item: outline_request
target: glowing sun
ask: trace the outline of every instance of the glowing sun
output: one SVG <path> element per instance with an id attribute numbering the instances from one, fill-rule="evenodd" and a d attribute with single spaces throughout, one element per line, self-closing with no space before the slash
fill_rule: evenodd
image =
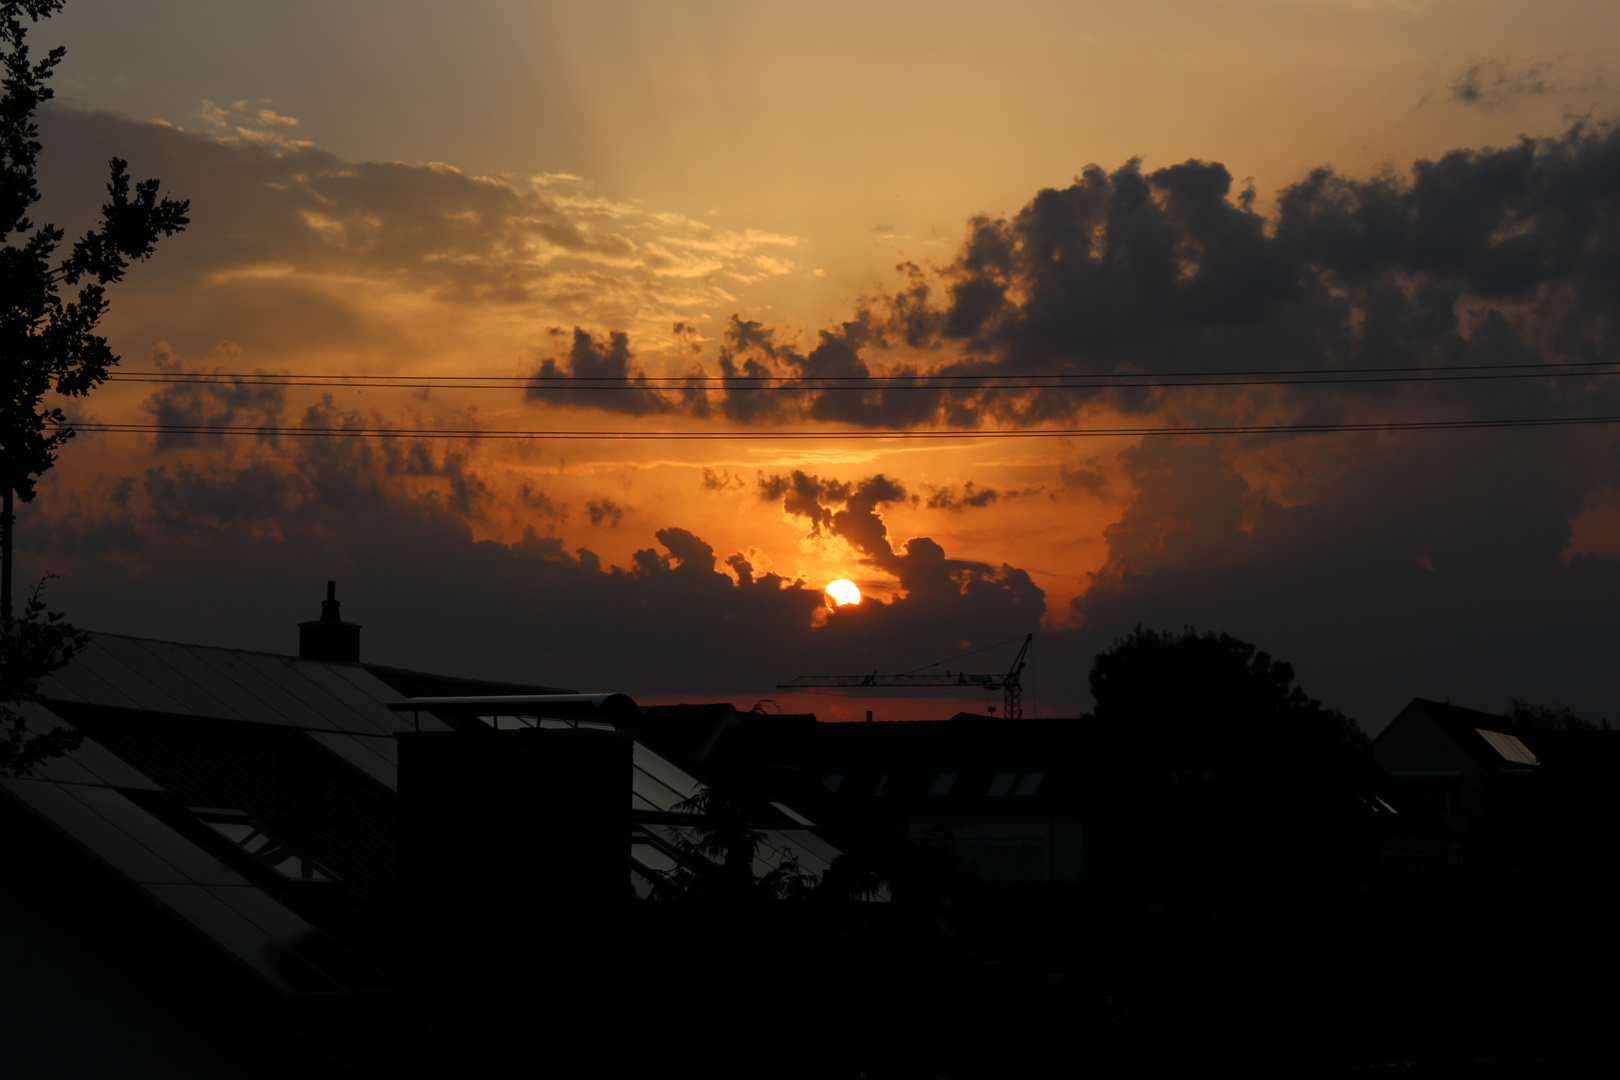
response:
<path id="1" fill-rule="evenodd" d="M 832 582 L 826 586 L 825 591 L 835 606 L 840 606 L 859 604 L 862 598 L 859 589 L 851 580 L 841 579 Z"/>

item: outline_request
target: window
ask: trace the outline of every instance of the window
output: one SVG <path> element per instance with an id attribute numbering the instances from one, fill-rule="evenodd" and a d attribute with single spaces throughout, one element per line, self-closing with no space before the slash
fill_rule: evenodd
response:
<path id="1" fill-rule="evenodd" d="M 314 862 L 274 839 L 253 822 L 246 814 L 238 811 L 203 808 L 192 808 L 193 813 L 209 828 L 288 880 L 326 882 L 332 882 L 335 878 Z"/>
<path id="2" fill-rule="evenodd" d="M 874 797 L 883 796 L 887 790 L 889 782 L 889 775 L 885 772 L 880 778 L 874 788 L 872 793 Z"/>
<path id="3" fill-rule="evenodd" d="M 1001 772 L 994 775 L 986 792 L 987 796 L 995 797 L 1006 796 L 1011 790 L 1017 774 L 1012 772 Z"/>
<path id="4" fill-rule="evenodd" d="M 928 792 L 928 796 L 944 796 L 950 793 L 959 774 L 953 772 L 941 772 L 936 775 Z"/>
<path id="5" fill-rule="evenodd" d="M 1020 779 L 1014 792 L 1015 796 L 1032 796 L 1037 793 L 1044 779 L 1044 772 L 1036 771 L 1024 773 Z"/>
<path id="6" fill-rule="evenodd" d="M 842 785 L 846 775 L 842 773 L 829 773 L 824 776 L 822 784 L 825 789 L 833 793 L 837 793 Z"/>

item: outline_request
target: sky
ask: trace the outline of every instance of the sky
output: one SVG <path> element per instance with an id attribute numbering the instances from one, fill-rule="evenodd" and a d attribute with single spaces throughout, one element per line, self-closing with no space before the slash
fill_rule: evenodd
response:
<path id="1" fill-rule="evenodd" d="M 19 517 L 20 578 L 54 573 L 49 599 L 86 628 L 287 652 L 333 578 L 370 661 L 669 700 L 776 701 L 829 718 L 941 716 L 1000 698 L 792 695 L 774 688 L 798 674 L 1001 669 L 1025 633 L 1037 633 L 1024 704 L 1043 716 L 1084 711 L 1090 658 L 1136 626 L 1228 632 L 1294 665 L 1304 690 L 1376 730 L 1415 695 L 1501 712 L 1514 696 L 1620 720 L 1612 658 L 1620 644 L 1620 461 L 1614 424 L 1321 433 L 1095 434 L 1110 431 L 1620 416 L 1613 368 L 1620 278 L 1620 138 L 1614 132 L 1620 11 L 1611 4 L 1331 0 L 1105 3 L 469 2 L 74 0 L 30 40 L 68 49 L 43 117 L 39 221 L 88 228 L 113 154 L 192 204 L 190 226 L 116 288 L 103 330 L 123 358 L 120 378 L 68 407 L 84 423 L 384 430 L 367 438 L 82 431 Z M 1362 368 L 1434 369 L 1430 378 L 1302 386 L 1206 377 L 1240 370 L 1337 376 Z M 831 610 L 822 589 L 837 577 L 858 582 L 864 603 Z M 597 433 L 543 440 L 424 436 L 444 431 Z M 332 385 L 265 384 L 254 373 L 303 375 Z M 719 376 L 771 377 L 784 389 L 764 393 Z M 152 376 L 218 373 L 213 383 L 155 384 Z M 1029 390 L 1054 377 L 1114 385 Z"/>

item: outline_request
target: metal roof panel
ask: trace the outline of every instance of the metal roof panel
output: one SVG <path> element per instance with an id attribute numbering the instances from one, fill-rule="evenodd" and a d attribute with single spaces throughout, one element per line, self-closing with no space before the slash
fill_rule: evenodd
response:
<path id="1" fill-rule="evenodd" d="M 230 707 L 194 677 L 201 665 L 188 661 L 190 655 L 176 645 L 163 649 L 160 643 L 151 643 L 120 635 L 96 634 L 95 643 L 145 681 L 183 706 L 189 714 L 230 719 L 244 719 L 241 715 Z"/>
<path id="2" fill-rule="evenodd" d="M 308 732 L 308 736 L 369 778 L 391 791 L 398 791 L 397 745 L 392 738 L 360 736 L 334 732 Z"/>
<path id="3" fill-rule="evenodd" d="M 291 672 L 315 684 L 322 692 L 342 705 L 347 712 L 341 715 L 345 721 L 350 713 L 354 719 L 340 723 L 341 728 L 354 734 L 391 736 L 395 732 L 412 730 L 411 725 L 343 678 L 333 669 L 338 666 L 299 658 L 288 665 Z"/>
<path id="4" fill-rule="evenodd" d="M 256 888 L 212 890 L 193 885 L 152 886 L 148 891 L 198 931 L 231 954 L 262 978 L 287 995 L 335 993 L 340 989 L 335 982 L 293 954 L 286 945 L 227 900 L 238 893 L 259 892 Z"/>

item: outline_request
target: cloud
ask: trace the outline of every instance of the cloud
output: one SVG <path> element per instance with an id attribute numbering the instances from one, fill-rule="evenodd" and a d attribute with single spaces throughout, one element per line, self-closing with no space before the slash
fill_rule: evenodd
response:
<path id="1" fill-rule="evenodd" d="M 525 481 L 519 485 L 517 492 L 518 501 L 525 507 L 546 518 L 559 523 L 567 520 L 568 514 L 567 506 L 554 501 L 550 495 Z"/>
<path id="2" fill-rule="evenodd" d="M 723 388 L 719 410 L 727 418 L 746 424 L 764 424 L 799 418 L 872 428 L 915 425 L 931 420 L 943 395 L 923 383 L 919 366 L 899 363 L 875 372 L 861 353 L 873 340 L 864 313 L 836 327 L 817 331 L 815 346 L 804 351 L 774 328 L 733 315 L 726 328 L 718 357 L 721 377 L 737 381 Z M 864 388 L 860 382 L 880 373 L 886 381 Z M 765 389 L 766 381 L 775 383 L 779 389 Z"/>
<path id="3" fill-rule="evenodd" d="M 1612 440 L 1557 432 L 1492 432 L 1461 442 L 1431 435 L 1402 435 L 1356 440 L 1348 452 L 1324 458 L 1320 448 L 1297 443 L 1265 448 L 1164 440 L 1123 452 L 1119 464 L 1135 493 L 1116 522 L 1105 529 L 1108 558 L 1071 610 L 1080 626 L 1061 635 L 1074 654 L 1088 655 L 1137 624 L 1174 630 L 1187 625 L 1229 631 L 1289 658 L 1312 693 L 1377 727 L 1412 696 L 1451 698 L 1484 709 L 1504 708 L 1518 686 L 1541 698 L 1577 695 L 1601 712 L 1615 700 L 1601 683 L 1614 640 L 1600 613 L 1620 602 L 1620 559 L 1568 553 L 1571 521 L 1596 491 L 1613 482 L 1613 465 L 1596 472 L 1582 464 Z M 1278 473 L 1292 473 L 1289 483 L 1275 485 Z"/>
<path id="4" fill-rule="evenodd" d="M 793 237 L 752 229 L 731 230 L 602 198 L 584 180 L 560 174 L 529 178 L 479 176 L 439 163 L 351 162 L 288 135 L 300 128 L 264 103 L 206 104 L 196 131 L 53 107 L 42 112 L 41 203 L 37 217 L 79 232 L 103 201 L 106 159 L 115 153 L 130 160 L 136 174 L 161 176 L 165 192 L 193 199 L 192 226 L 131 277 L 119 293 L 142 301 L 113 305 L 117 327 L 142 344 L 167 338 L 181 354 L 203 355 L 221 340 L 237 341 L 249 362 L 284 362 L 334 350 L 388 348 L 396 357 L 419 351 L 504 357 L 531 347 L 546 325 L 581 325 L 605 341 L 609 331 L 644 332 L 698 319 L 733 295 L 713 282 L 734 274 L 752 278 L 793 272 L 783 255 L 801 244 Z"/>
<path id="5" fill-rule="evenodd" d="M 285 387 L 242 378 L 240 374 L 227 375 L 224 368 L 216 366 L 211 372 L 196 372 L 215 375 L 215 381 L 171 383 L 147 397 L 141 406 L 154 422 L 169 428 L 236 426 L 276 427 L 280 425 L 286 403 Z M 155 436 L 155 447 L 159 452 L 209 442 L 219 444 L 225 436 L 215 433 L 163 429 Z M 151 362 L 160 370 L 180 375 L 185 369 L 165 343 L 152 349 Z M 274 434 L 257 435 L 259 441 L 273 444 L 278 440 Z M 253 374 L 262 376 L 270 373 L 259 370 Z"/>
<path id="6" fill-rule="evenodd" d="M 1498 149 L 1461 150 L 1361 179 L 1321 167 L 1278 192 L 1272 213 L 1220 163 L 1194 160 L 1150 170 L 1134 159 L 1111 171 L 1090 165 L 1067 187 L 1042 190 L 1015 216 L 975 216 L 954 259 L 937 269 L 902 263 L 898 287 L 862 302 L 847 318 L 806 334 L 735 314 L 724 328 L 716 357 L 721 389 L 712 394 L 689 383 L 681 398 L 626 398 L 640 408 L 718 415 L 750 427 L 809 422 L 867 428 L 972 428 L 1084 423 L 1088 418 L 1153 417 L 1170 424 L 1338 422 L 1427 416 L 1548 415 L 1620 405 L 1613 387 L 1596 380 L 1470 380 L 1171 387 L 1154 378 L 1229 372 L 1297 371 L 1330 375 L 1347 369 L 1576 362 L 1613 348 L 1620 275 L 1608 250 L 1620 246 L 1614 161 L 1620 154 L 1620 134 L 1607 125 L 1578 124 L 1557 138 L 1529 139 Z M 1536 78 L 1503 68 L 1502 87 L 1534 88 Z M 1035 390 L 1005 385 L 1038 376 L 1072 384 Z M 615 396 L 601 395 L 597 408 L 623 411 Z"/>
<path id="7" fill-rule="evenodd" d="M 901 587 L 891 598 L 872 596 L 855 612 L 827 613 L 821 586 L 762 569 L 755 556 L 735 551 L 723 555 L 691 528 L 669 523 L 619 566 L 534 526 L 507 543 L 474 535 L 475 514 L 446 495 L 447 478 L 472 472 L 456 452 L 423 453 L 399 439 L 391 450 L 370 440 L 307 439 L 207 459 L 154 466 L 133 477 L 108 477 L 75 490 L 57 486 L 31 510 L 21 532 L 25 572 L 48 557 L 64 575 L 52 597 L 85 626 L 183 640 L 220 640 L 276 651 L 291 650 L 297 621 L 310 617 L 325 579 L 339 579 L 346 613 L 364 624 L 363 656 L 380 662 L 634 693 L 758 694 L 803 670 L 896 669 L 960 651 L 960 638 L 986 644 L 1033 627 L 1045 609 L 1042 594 L 1021 570 L 952 559 L 932 540 L 913 537 L 898 553 L 888 548 L 878 510 L 904 494 L 892 481 L 873 476 L 851 483 L 805 479 L 817 493 L 848 492 L 823 518 L 841 535 L 860 537 L 897 575 Z M 308 423 L 357 423 L 366 418 L 329 413 Z M 612 501 L 599 499 L 596 508 L 612 515 Z M 554 505 L 529 489 L 531 503 Z"/>
<path id="8" fill-rule="evenodd" d="M 622 520 L 625 512 L 611 499 L 602 498 L 589 500 L 586 507 L 593 527 L 601 527 L 605 521 L 609 528 L 617 528 Z"/>
<path id="9" fill-rule="evenodd" d="M 525 391 L 526 400 L 640 416 L 667 413 L 675 408 L 673 403 L 649 387 L 645 373 L 632 368 L 628 335 L 614 331 L 604 343 L 599 343 L 593 335 L 576 327 L 572 336 L 572 345 L 565 365 L 552 358 L 545 359 Z M 583 386 L 570 385 L 571 380 L 580 380 Z"/>
<path id="10" fill-rule="evenodd" d="M 1471 60 L 1447 87 L 1449 100 L 1467 106 L 1487 110 L 1499 108 L 1517 100 L 1588 87 L 1568 85 L 1559 75 L 1561 64 L 1550 61 L 1533 61 L 1517 66 L 1509 58 L 1484 58 Z"/>
<path id="11" fill-rule="evenodd" d="M 1039 699 L 1068 713 L 1084 707 L 1089 657 L 1137 624 L 1230 631 L 1293 663 L 1309 692 L 1376 725 L 1416 693 L 1496 709 L 1510 696 L 1569 702 L 1582 714 L 1620 716 L 1612 681 L 1620 560 L 1573 548 L 1573 522 L 1620 491 L 1620 446 L 1611 427 L 1048 444 L 972 477 L 880 463 L 837 475 L 851 457 L 776 457 L 764 472 L 682 462 L 702 490 L 756 494 L 727 508 L 790 518 L 802 543 L 879 585 L 858 608 L 827 612 L 819 588 L 740 537 L 721 544 L 715 521 L 669 512 L 645 538 L 635 524 L 672 503 L 641 497 L 628 526 L 589 465 L 537 482 L 539 450 L 411 439 L 408 427 L 487 424 L 436 399 L 382 412 L 366 398 L 296 400 L 227 382 L 146 394 L 149 416 L 403 429 L 391 439 L 180 444 L 126 458 L 91 434 L 76 442 L 77 471 L 55 470 L 21 524 L 22 571 L 61 570 L 60 603 L 87 626 L 285 650 L 331 576 L 367 627 L 367 656 L 426 667 L 630 692 L 748 694 L 804 670 L 898 670 L 1046 625 L 1034 667 Z M 711 343 L 692 330 L 698 313 L 726 301 L 703 266 L 749 275 L 791 246 L 744 230 L 726 238 L 595 196 L 577 178 L 479 179 L 444 166 L 354 165 L 309 148 L 215 139 L 106 118 L 54 113 L 51 190 L 99 206 L 100 162 L 127 137 L 138 169 L 199 200 L 194 227 L 134 275 L 113 309 L 126 340 L 174 342 L 154 363 L 216 371 L 223 340 L 263 370 L 294 370 L 295 357 L 423 357 L 450 341 L 459 360 L 532 357 L 548 326 L 562 326 L 553 355 L 516 370 L 556 376 L 531 403 L 687 423 L 707 410 L 731 424 L 935 428 L 1138 419 L 1145 423 L 1620 415 L 1620 380 L 1559 365 L 1620 361 L 1620 135 L 1595 123 L 1493 149 L 1463 150 L 1361 178 L 1324 167 L 1280 191 L 1270 212 L 1217 162 L 1087 168 L 1069 185 L 1039 192 L 1015 215 L 974 217 L 955 256 L 937 268 L 902 264 L 896 286 L 810 333 L 737 313 Z M 1306 369 L 1546 364 L 1536 378 L 1320 386 L 996 391 L 994 379 Z M 984 503 L 991 514 L 1044 478 L 1052 514 L 994 550 L 948 513 Z M 722 388 L 659 387 L 647 370 L 691 372 L 712 346 Z M 570 497 L 587 509 L 575 522 L 606 555 L 560 534 Z M 1083 594 L 1049 606 L 1041 583 L 1079 580 Z M 957 530 L 905 536 L 896 523 L 920 520 Z M 958 375 L 960 388 L 925 386 L 923 373 Z"/>
<path id="12" fill-rule="evenodd" d="M 1031 488 L 1011 490 L 980 486 L 969 480 L 962 483 L 959 489 L 955 487 L 936 487 L 931 489 L 925 504 L 930 509 L 937 509 L 955 512 L 989 507 L 1000 500 L 1023 498 L 1041 489 Z"/>
<path id="13" fill-rule="evenodd" d="M 748 486 L 746 479 L 724 468 L 712 468 L 708 466 L 701 466 L 701 486 L 703 490 L 720 491 L 742 490 Z"/>

